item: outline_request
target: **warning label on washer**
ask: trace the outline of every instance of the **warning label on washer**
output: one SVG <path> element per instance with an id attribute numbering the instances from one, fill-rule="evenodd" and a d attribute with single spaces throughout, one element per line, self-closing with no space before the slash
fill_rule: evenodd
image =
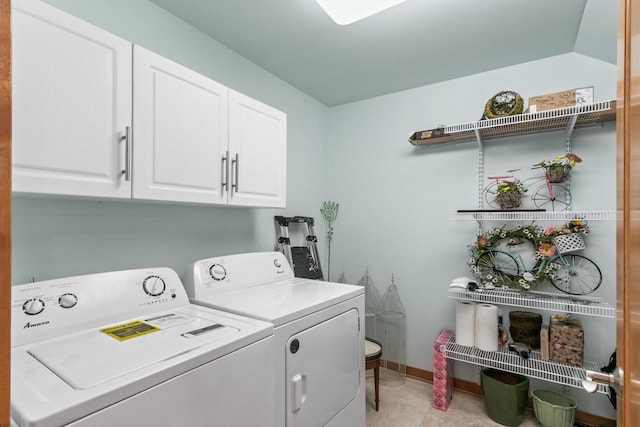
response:
<path id="1" fill-rule="evenodd" d="M 124 341 L 129 339 L 134 338 L 161 330 L 159 328 L 141 321 L 135 321 L 129 323 L 101 329 L 102 332 L 120 341 Z"/>

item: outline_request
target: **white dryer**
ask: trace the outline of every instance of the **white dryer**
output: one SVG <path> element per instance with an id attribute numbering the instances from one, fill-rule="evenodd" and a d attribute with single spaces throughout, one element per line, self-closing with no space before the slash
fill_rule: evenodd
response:
<path id="1" fill-rule="evenodd" d="M 21 427 L 80 426 L 243 426 L 274 426 L 273 324 L 197 305 L 191 304 L 177 274 L 169 268 L 151 268 L 80 276 L 12 286 L 11 413 L 12 425 Z"/>
<path id="2" fill-rule="evenodd" d="M 364 338 L 364 288 L 359 286 L 296 278 L 286 258 L 280 252 L 260 252 L 224 256 L 197 261 L 188 268 L 184 283 L 192 302 L 274 323 L 275 346 L 276 424 L 280 426 L 314 427 L 318 426 L 365 427 Z"/>

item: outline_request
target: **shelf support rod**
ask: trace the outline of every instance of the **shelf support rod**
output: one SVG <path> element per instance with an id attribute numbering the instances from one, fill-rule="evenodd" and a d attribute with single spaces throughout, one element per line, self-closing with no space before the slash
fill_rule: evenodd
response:
<path id="1" fill-rule="evenodd" d="M 566 186 L 568 191 L 565 195 L 565 201 L 569 206 L 568 210 L 570 211 L 573 210 L 569 203 L 570 202 L 569 197 L 571 196 L 569 196 L 571 189 L 571 181 L 569 178 L 565 183 Z M 566 153 L 570 153 L 572 150 L 572 142 L 571 133 L 568 133 L 566 138 L 565 141 L 565 147 Z M 575 123 L 575 121 L 576 115 L 573 118 Z"/>
<path id="2" fill-rule="evenodd" d="M 572 134 L 577 119 L 577 115 L 572 116 L 568 125 L 567 132 L 565 140 L 565 152 L 569 154 L 572 150 Z M 571 189 L 570 179 L 565 182 L 568 192 L 565 196 L 565 203 L 569 204 L 569 196 Z M 568 211 L 572 210 L 572 207 L 569 205 Z"/>
<path id="3" fill-rule="evenodd" d="M 575 127 L 575 126 L 578 116 L 577 114 L 573 115 L 572 115 L 567 126 L 566 133 L 566 139 L 568 142 L 568 144 L 570 144 L 572 133 Z M 570 147 L 570 145 L 567 150 L 569 153 Z"/>
<path id="4" fill-rule="evenodd" d="M 481 147 L 483 146 L 482 137 L 481 137 L 479 129 L 475 128 L 477 129 L 474 129 L 474 132 L 476 136 L 476 140 L 477 140 L 479 146 Z"/>
<path id="5" fill-rule="evenodd" d="M 479 131 L 480 130 L 476 129 L 474 130 L 478 144 L 478 208 L 482 210 L 483 208 L 483 202 L 484 164 L 484 149 L 481 136 Z"/>

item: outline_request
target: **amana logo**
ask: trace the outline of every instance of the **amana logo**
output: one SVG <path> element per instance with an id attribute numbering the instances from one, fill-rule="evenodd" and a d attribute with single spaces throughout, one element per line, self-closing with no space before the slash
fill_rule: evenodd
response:
<path id="1" fill-rule="evenodd" d="M 51 322 L 47 321 L 42 321 L 44 322 L 34 323 L 28 322 L 24 325 L 23 329 L 32 328 L 49 324 Z"/>

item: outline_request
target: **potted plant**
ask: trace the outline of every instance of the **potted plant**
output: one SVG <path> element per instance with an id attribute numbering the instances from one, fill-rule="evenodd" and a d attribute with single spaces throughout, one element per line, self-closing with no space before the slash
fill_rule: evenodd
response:
<path id="1" fill-rule="evenodd" d="M 562 156 L 558 156 L 550 160 L 544 160 L 537 164 L 545 169 L 545 173 L 550 183 L 560 183 L 565 181 L 569 175 L 573 167 L 574 167 L 583 160 L 580 157 L 573 153 L 568 153 Z"/>
<path id="2" fill-rule="evenodd" d="M 515 180 L 502 180 L 497 184 L 496 193 L 496 201 L 500 206 L 501 209 L 507 209 L 519 207 L 521 204 L 521 197 L 523 193 L 527 191 L 523 184 L 519 181 Z"/>

